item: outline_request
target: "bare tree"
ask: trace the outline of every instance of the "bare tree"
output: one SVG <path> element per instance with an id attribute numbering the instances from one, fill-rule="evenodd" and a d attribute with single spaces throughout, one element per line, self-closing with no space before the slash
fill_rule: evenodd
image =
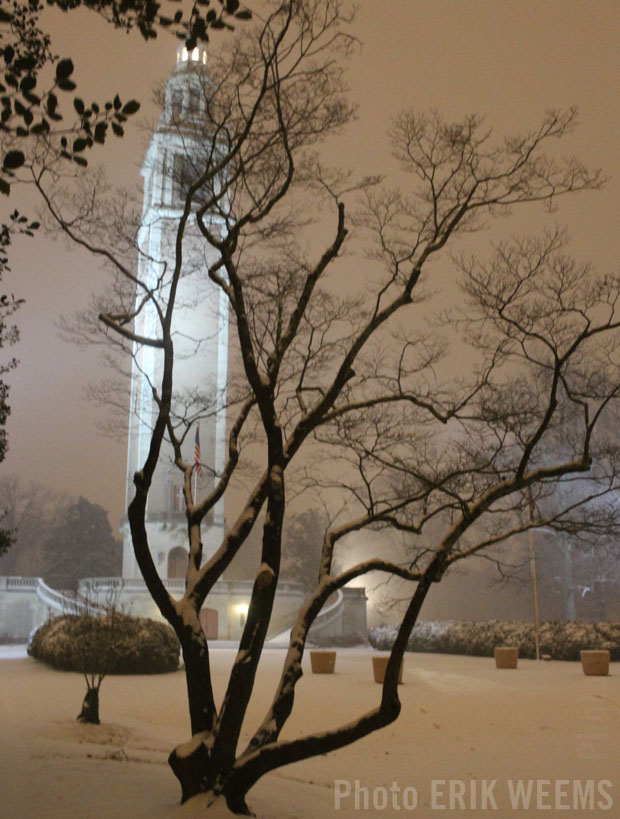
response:
<path id="1" fill-rule="evenodd" d="M 346 469 L 323 487 L 331 488 L 339 481 L 377 527 L 394 527 L 408 536 L 406 565 L 413 571 L 434 569 L 437 580 L 462 559 L 476 556 L 492 562 L 504 578 L 516 575 L 524 563 L 515 554 L 514 539 L 533 529 L 590 544 L 602 557 L 619 531 L 620 517 L 617 506 L 619 451 L 608 431 L 615 423 L 615 405 L 618 391 L 617 354 L 612 339 L 617 326 L 618 279 L 610 276 L 598 276 L 566 255 L 567 236 L 556 229 L 540 238 L 500 242 L 487 263 L 473 258 L 455 260 L 465 307 L 440 317 L 438 326 L 454 335 L 461 355 L 470 364 L 473 376 L 463 379 L 450 373 L 446 382 L 441 377 L 443 346 L 425 341 L 421 346 L 422 366 L 414 358 L 416 349 L 404 347 L 394 375 L 384 375 L 384 385 L 393 392 L 387 407 L 386 396 L 359 404 L 357 415 L 344 414 L 323 437 L 324 443 L 339 449 Z"/>
<path id="2" fill-rule="evenodd" d="M 128 511 L 135 556 L 152 597 L 179 637 L 185 662 L 193 748 L 171 753 L 170 764 L 181 782 L 183 800 L 201 792 L 223 795 L 232 811 L 247 814 L 246 795 L 258 778 L 279 766 L 338 749 L 394 721 L 400 710 L 396 679 L 406 643 L 429 590 L 455 562 L 478 553 L 530 524 L 514 522 L 528 492 L 547 493 L 559 482 L 587 476 L 616 488 L 596 433 L 618 391 L 616 303 L 620 281 L 578 268 L 566 255 L 561 234 L 500 244 L 491 260 L 451 259 L 446 250 L 514 207 L 534 203 L 553 204 L 561 195 L 598 187 L 602 178 L 576 161 L 553 158 L 554 143 L 574 128 L 575 111 L 548 113 L 535 130 L 498 141 L 476 116 L 451 125 L 438 115 L 400 114 L 392 129 L 393 148 L 409 187 L 406 191 L 381 190 L 372 179 L 358 182 L 319 163 L 316 150 L 352 117 L 343 92 L 341 61 L 355 44 L 345 33 L 347 18 L 338 0 L 298 0 L 289 4 L 267 3 L 269 14 L 241 32 L 226 54 L 212 53 L 203 93 L 207 112 L 200 155 L 191 155 L 182 180 L 184 211 L 176 226 L 174 259 L 155 283 L 139 279 L 117 235 L 103 239 L 100 198 L 92 194 L 89 207 L 64 213 L 47 182 L 49 175 L 33 166 L 34 177 L 61 231 L 103 258 L 136 288 L 137 300 L 100 313 L 105 331 L 160 357 L 162 380 L 152 384 L 156 412 L 147 457 L 134 478 L 135 494 Z M 409 580 L 412 585 L 377 707 L 347 724 L 293 739 L 279 738 L 292 709 L 308 630 L 327 599 L 338 589 L 374 570 Z M 204 242 L 203 273 L 227 295 L 245 387 L 228 432 L 228 460 L 206 496 L 193 499 L 191 483 L 193 464 L 183 459 L 182 444 L 201 410 L 175 394 L 173 321 L 184 268 L 184 237 L 196 230 Z M 316 485 L 349 493 L 348 511 L 325 533 L 316 585 L 299 610 L 271 706 L 244 749 L 237 748 L 278 587 L 289 475 L 304 451 L 324 456 L 327 446 L 331 468 L 307 473 Z M 211 682 L 209 647 L 198 618 L 205 598 L 242 547 L 257 520 L 262 520 L 261 559 L 238 652 L 222 703 L 216 703 Z M 184 483 L 189 559 L 184 596 L 175 599 L 163 585 L 150 551 L 145 516 L 152 478 L 166 440 L 171 442 Z M 406 566 L 377 555 L 337 573 L 333 554 L 348 533 L 389 525 L 418 537 L 433 528 Z M 242 467 L 247 438 L 260 448 L 261 472 L 249 489 L 245 503 L 214 554 L 203 559 L 201 524 Z M 448 290 L 460 283 L 467 306 L 447 324 L 428 325 L 438 297 L 426 293 L 425 281 L 438 288 L 444 279 Z M 367 259 L 344 255 L 351 244 L 345 202 L 363 196 L 354 224 Z M 565 429 L 571 446 L 566 457 L 549 457 L 544 443 Z M 554 519 L 568 521 L 587 505 L 589 490 Z M 157 318 L 156 327 L 146 332 L 139 316 L 148 307 Z M 323 237 L 326 205 L 334 209 L 330 240 Z M 354 294 L 344 292 L 344 278 L 358 277 Z M 471 351 L 467 369 L 460 360 L 465 341 Z"/>
<path id="3" fill-rule="evenodd" d="M 38 576 L 43 574 L 45 563 L 45 544 L 49 530 L 58 525 L 69 504 L 69 498 L 53 491 L 35 482 L 26 482 L 15 476 L 4 476 L 0 480 L 0 510 L 4 512 L 3 525 L 14 534 L 15 546 L 0 561 L 0 571 L 7 575 Z"/>
<path id="4" fill-rule="evenodd" d="M 537 502 L 532 495 L 530 507 L 522 512 L 541 522 L 524 537 L 513 539 L 496 552 L 484 553 L 487 560 L 493 563 L 495 580 L 504 586 L 530 587 L 535 572 L 538 604 L 542 619 L 558 619 L 570 621 L 609 622 L 617 619 L 620 603 L 618 567 L 618 539 L 620 523 L 617 506 L 617 447 L 612 443 L 605 445 L 606 471 L 593 478 L 589 476 L 555 483 L 543 493 L 539 489 Z M 605 426 L 609 430 L 615 429 L 617 421 L 613 413 L 608 413 Z M 554 452 L 566 454 L 562 441 L 557 441 Z M 602 460 L 600 434 L 597 462 Z"/>
<path id="5" fill-rule="evenodd" d="M 64 627 L 72 655 L 71 660 L 72 667 L 83 675 L 86 686 L 86 690 L 79 713 L 76 720 L 83 723 L 100 725 L 99 709 L 101 685 L 106 676 L 114 671 L 114 667 L 119 647 L 126 636 L 130 619 L 117 609 L 118 599 L 111 599 L 106 605 L 98 610 L 89 602 L 64 616 L 59 621 Z M 54 628 L 57 624 L 53 622 L 50 627 Z"/>

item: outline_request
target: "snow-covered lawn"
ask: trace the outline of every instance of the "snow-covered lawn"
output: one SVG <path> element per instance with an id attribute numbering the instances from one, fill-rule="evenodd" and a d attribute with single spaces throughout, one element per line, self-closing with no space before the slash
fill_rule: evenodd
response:
<path id="1" fill-rule="evenodd" d="M 338 753 L 289 766 L 259 781 L 247 800 L 259 817 L 318 819 L 368 816 L 467 817 L 620 817 L 620 664 L 612 664 L 610 677 L 584 677 L 579 663 L 520 661 L 516 671 L 497 671 L 491 659 L 411 653 L 405 659 L 404 685 L 400 689 L 403 710 L 397 723 Z M 0 655 L 0 818 L 11 819 L 176 819 L 226 815 L 222 807 L 207 813 L 200 797 L 179 808 L 179 788 L 165 761 L 172 746 L 189 737 L 183 673 L 145 677 L 110 677 L 104 681 L 101 694 L 101 727 L 75 723 L 85 685 L 78 674 L 51 671 L 13 649 Z M 285 733 L 289 736 L 343 722 L 376 705 L 381 688 L 372 681 L 370 650 L 339 650 L 335 675 L 311 675 L 308 658 L 304 660 L 305 674 L 298 687 L 296 708 Z M 280 649 L 266 650 L 249 713 L 248 731 L 266 708 L 284 656 Z M 235 650 L 228 648 L 212 651 L 216 692 L 221 697 Z M 510 805 L 517 788 L 531 789 L 530 809 Z"/>

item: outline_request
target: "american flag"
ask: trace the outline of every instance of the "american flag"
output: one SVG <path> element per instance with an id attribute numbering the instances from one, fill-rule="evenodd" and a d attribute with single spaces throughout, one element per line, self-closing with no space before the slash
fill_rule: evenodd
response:
<path id="1" fill-rule="evenodd" d="M 194 464 L 195 472 L 198 477 L 202 477 L 201 451 L 200 446 L 200 442 L 199 425 L 197 425 L 196 430 L 194 448 Z"/>

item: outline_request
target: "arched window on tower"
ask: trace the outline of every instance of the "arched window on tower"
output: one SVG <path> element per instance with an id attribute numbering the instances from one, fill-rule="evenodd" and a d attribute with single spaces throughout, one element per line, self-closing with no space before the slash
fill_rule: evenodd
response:
<path id="1" fill-rule="evenodd" d="M 175 153 L 167 165 L 171 183 L 168 188 L 171 192 L 171 203 L 173 207 L 180 208 L 184 207 L 189 188 L 199 177 L 204 171 L 197 162 L 185 153 Z M 193 201 L 194 207 L 199 207 L 212 197 L 212 182 L 207 181 L 204 187 L 197 190 L 194 194 Z"/>
<path id="2" fill-rule="evenodd" d="M 179 123 L 181 119 L 183 106 L 183 91 L 180 89 L 173 89 L 171 96 L 171 115 L 170 117 L 172 122 Z"/>
<path id="3" fill-rule="evenodd" d="M 173 204 L 179 206 L 183 206 L 190 186 L 196 177 L 197 173 L 190 158 L 183 154 L 175 154 L 173 160 L 172 172 L 173 178 L 173 183 L 172 187 L 173 195 Z"/>
<path id="4" fill-rule="evenodd" d="M 185 515 L 185 509 L 183 493 L 183 487 L 181 483 L 176 481 L 174 481 L 169 484 L 169 499 L 168 510 L 171 520 L 176 520 Z"/>
<path id="5" fill-rule="evenodd" d="M 195 116 L 200 113 L 200 93 L 199 89 L 195 87 L 191 87 L 189 90 L 189 116 Z"/>

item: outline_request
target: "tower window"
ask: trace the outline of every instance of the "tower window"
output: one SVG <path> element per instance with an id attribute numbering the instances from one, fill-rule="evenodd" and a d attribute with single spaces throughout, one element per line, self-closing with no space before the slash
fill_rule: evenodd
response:
<path id="1" fill-rule="evenodd" d="M 196 172 L 189 157 L 181 154 L 175 154 L 173 162 L 173 204 L 180 205 L 184 203 L 189 188 L 196 176 Z"/>
<path id="2" fill-rule="evenodd" d="M 190 88 L 189 93 L 189 113 L 194 114 L 198 112 L 200 108 L 200 94 L 198 88 Z"/>
<path id="3" fill-rule="evenodd" d="M 179 121 L 181 117 L 183 105 L 183 93 L 181 89 L 173 90 L 171 98 L 171 119 L 174 121 Z"/>
<path id="4" fill-rule="evenodd" d="M 177 483 L 173 483 L 170 485 L 169 504 L 169 510 L 173 517 L 184 513 L 185 509 L 183 491 L 183 486 Z"/>

